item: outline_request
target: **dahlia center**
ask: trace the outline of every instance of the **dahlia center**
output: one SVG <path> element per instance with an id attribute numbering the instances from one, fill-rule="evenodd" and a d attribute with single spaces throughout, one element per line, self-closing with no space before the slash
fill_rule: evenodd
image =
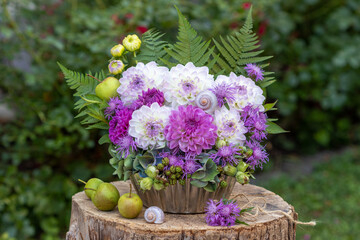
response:
<path id="1" fill-rule="evenodd" d="M 153 122 L 148 122 L 146 125 L 146 135 L 150 137 L 151 138 L 156 136 L 159 135 L 160 131 L 162 127 L 161 123 L 157 121 Z"/>
<path id="2" fill-rule="evenodd" d="M 247 90 L 246 86 L 238 86 L 238 93 L 241 95 L 246 95 L 247 94 Z"/>
<path id="3" fill-rule="evenodd" d="M 182 87 L 185 92 L 185 93 L 189 93 L 192 92 L 193 88 L 194 90 L 194 85 L 190 82 L 187 81 L 182 83 Z"/>
<path id="4" fill-rule="evenodd" d="M 136 75 L 132 80 L 130 83 L 132 89 L 142 89 L 145 84 L 144 83 L 144 82 L 140 76 Z"/>

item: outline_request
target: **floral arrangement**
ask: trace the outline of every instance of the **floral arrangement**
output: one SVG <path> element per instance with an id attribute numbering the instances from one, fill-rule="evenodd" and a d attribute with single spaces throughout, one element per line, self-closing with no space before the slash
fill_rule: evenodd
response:
<path id="1" fill-rule="evenodd" d="M 100 144 L 109 143 L 110 162 L 120 180 L 127 180 L 132 175 L 138 174 L 141 189 L 145 191 L 153 188 L 160 190 L 177 183 L 184 184 L 186 179 L 190 179 L 192 185 L 213 192 L 219 187 L 227 187 L 226 176 L 235 177 L 240 184 L 248 183 L 254 169 L 268 162 L 268 155 L 265 150 L 264 143 L 269 133 L 280 133 L 284 131 L 267 116 L 267 112 L 274 109 L 275 103 L 265 103 L 265 88 L 275 81 L 272 74 L 264 70 L 268 64 L 263 62 L 271 58 L 259 55 L 263 52 L 258 49 L 258 39 L 252 31 L 251 8 L 246 21 L 240 31 L 219 40 L 207 41 L 203 41 L 179 10 L 179 25 L 178 42 L 171 44 L 162 40 L 163 34 L 152 29 L 143 34 L 142 39 L 135 35 L 128 35 L 122 42 L 111 49 L 112 57 L 108 64 L 109 73 L 83 74 L 71 71 L 59 64 L 70 87 L 76 90 L 75 96 L 79 98 L 74 106 L 79 112 L 78 117 L 84 117 L 82 123 L 88 125 L 88 129 L 97 128 L 102 129 L 106 132 L 99 141 Z M 211 216 L 216 210 L 225 213 L 229 209 L 234 219 L 241 211 L 230 204 L 212 202 L 208 207 L 210 215 L 207 220 L 211 225 L 223 220 Z"/>

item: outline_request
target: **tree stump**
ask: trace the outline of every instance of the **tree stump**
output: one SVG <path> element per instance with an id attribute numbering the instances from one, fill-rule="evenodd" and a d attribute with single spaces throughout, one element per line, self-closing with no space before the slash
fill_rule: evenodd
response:
<path id="1" fill-rule="evenodd" d="M 207 225 L 204 219 L 205 214 L 169 214 L 165 213 L 165 222 L 159 225 L 147 223 L 143 218 L 145 207 L 142 212 L 136 219 L 125 219 L 119 213 L 117 207 L 112 211 L 106 212 L 98 210 L 87 197 L 83 191 L 74 195 L 72 199 L 72 211 L 69 231 L 66 236 L 67 240 L 104 240 L 153 239 L 159 240 L 172 239 L 202 240 L 223 239 L 270 239 L 295 240 L 296 230 L 296 225 L 283 214 L 275 213 L 270 214 L 261 212 L 255 217 L 240 217 L 240 221 L 245 221 L 249 226 L 237 224 L 231 227 L 212 227 Z M 240 207 L 251 201 L 248 207 L 263 206 L 266 199 L 266 211 L 270 211 L 281 210 L 297 220 L 297 214 L 292 206 L 287 203 L 279 196 L 263 188 L 249 184 L 243 186 L 237 183 L 236 184 L 230 199 L 239 194 L 247 195 L 236 198 Z M 129 192 L 129 183 L 121 182 L 115 182 L 114 184 L 118 189 L 121 195 L 125 193 Z"/>

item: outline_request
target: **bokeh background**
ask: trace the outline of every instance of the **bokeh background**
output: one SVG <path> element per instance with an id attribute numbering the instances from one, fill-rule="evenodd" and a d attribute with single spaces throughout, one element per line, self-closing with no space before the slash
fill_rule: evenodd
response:
<path id="1" fill-rule="evenodd" d="M 149 28 L 155 27 L 166 33 L 166 39 L 174 40 L 177 32 L 177 14 L 173 4 L 177 5 L 198 32 L 208 39 L 238 30 L 242 25 L 248 9 L 253 5 L 254 30 L 260 36 L 262 48 L 266 55 L 273 55 L 270 66 L 278 81 L 268 88 L 268 102 L 278 99 L 278 111 L 270 115 L 279 119 L 278 123 L 291 133 L 272 136 L 267 146 L 272 159 L 262 172 L 258 172 L 255 184 L 264 186 L 278 194 L 295 207 L 302 221 L 319 220 L 315 228 L 298 226 L 298 239 L 357 239 L 360 234 L 359 226 L 360 218 L 360 95 L 360 2 L 356 0 L 258 0 L 253 2 L 238 0 L 121 0 L 0 0 L 0 220 L 0 240 L 19 239 L 60 239 L 64 237 L 68 227 L 71 207 L 71 196 L 83 187 L 77 180 L 98 177 L 108 181 L 116 180 L 108 163 L 107 149 L 96 144 L 102 132 L 85 130 L 74 116 L 72 91 L 68 88 L 56 62 L 60 62 L 71 69 L 84 72 L 106 69 L 110 56 L 109 49 L 129 33 L 141 34 Z"/>

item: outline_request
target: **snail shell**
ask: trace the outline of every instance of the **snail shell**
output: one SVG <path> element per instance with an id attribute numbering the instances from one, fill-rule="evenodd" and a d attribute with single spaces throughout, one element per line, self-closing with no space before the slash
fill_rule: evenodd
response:
<path id="1" fill-rule="evenodd" d="M 211 114 L 214 112 L 218 104 L 216 95 L 212 92 L 208 90 L 206 90 L 201 92 L 196 96 L 195 101 L 196 106 L 200 108 L 206 112 L 206 113 Z"/>
<path id="2" fill-rule="evenodd" d="M 164 222 L 165 218 L 164 212 L 159 207 L 153 206 L 151 207 L 150 207 L 145 211 L 144 216 L 145 220 L 150 223 L 160 224 Z"/>

